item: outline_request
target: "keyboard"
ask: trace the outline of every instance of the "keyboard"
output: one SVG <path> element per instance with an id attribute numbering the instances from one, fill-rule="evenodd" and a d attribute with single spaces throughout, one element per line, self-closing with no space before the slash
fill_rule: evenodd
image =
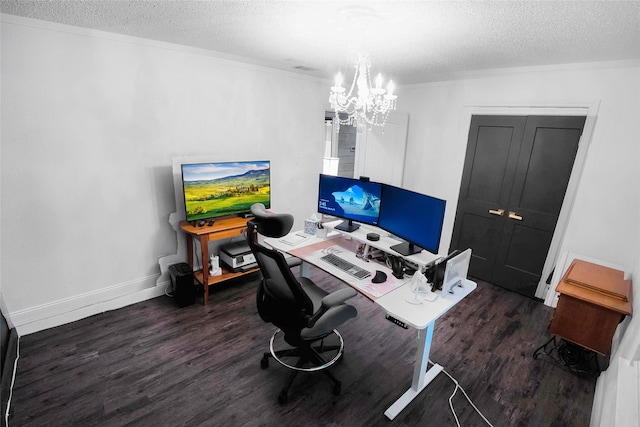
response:
<path id="1" fill-rule="evenodd" d="M 370 272 L 351 263 L 332 253 L 330 253 L 320 257 L 320 259 L 349 274 L 353 276 L 358 279 L 363 279 L 367 277 L 371 276 L 371 272 Z"/>

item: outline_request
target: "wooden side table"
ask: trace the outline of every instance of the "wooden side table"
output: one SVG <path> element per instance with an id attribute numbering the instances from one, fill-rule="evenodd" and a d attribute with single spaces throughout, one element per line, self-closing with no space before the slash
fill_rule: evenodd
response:
<path id="1" fill-rule="evenodd" d="M 208 243 L 212 241 L 220 240 L 234 237 L 246 234 L 248 218 L 234 217 L 216 219 L 213 225 L 209 226 L 196 227 L 185 221 L 180 221 L 180 228 L 186 233 L 187 241 L 187 262 L 194 270 L 194 247 L 193 240 L 197 239 L 200 244 L 203 269 L 194 271 L 194 276 L 203 286 L 204 290 L 203 301 L 204 306 L 208 303 L 209 291 L 209 286 L 214 284 L 223 282 L 243 275 L 252 273 L 258 270 L 257 268 L 242 272 L 234 272 L 230 271 L 221 265 L 222 269 L 222 274 L 218 276 L 209 276 L 209 266 Z"/>
<path id="2" fill-rule="evenodd" d="M 632 314 L 631 280 L 624 280 L 624 272 L 580 260 L 574 260 L 556 288 L 560 296 L 549 327 L 550 332 L 576 344 L 605 356 L 609 354 L 611 350 L 612 339 L 618 324 L 628 315 Z"/>

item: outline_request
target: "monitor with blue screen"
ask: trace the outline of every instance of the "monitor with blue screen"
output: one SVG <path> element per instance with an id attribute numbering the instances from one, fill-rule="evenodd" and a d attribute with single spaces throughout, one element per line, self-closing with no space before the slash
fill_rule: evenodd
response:
<path id="1" fill-rule="evenodd" d="M 446 206 L 446 201 L 433 197 L 390 185 L 383 184 L 381 198 L 382 200 L 378 226 L 383 229 L 407 241 L 391 247 L 395 251 L 405 256 L 417 253 L 424 249 L 437 255 L 439 247 Z"/>
<path id="2" fill-rule="evenodd" d="M 336 227 L 336 229 L 349 232 L 356 230 L 363 223 L 373 225 L 377 225 L 380 209 L 381 187 L 380 183 L 366 181 L 343 177 L 326 175 L 321 174 L 319 179 L 318 212 L 344 219 L 345 221 Z"/>

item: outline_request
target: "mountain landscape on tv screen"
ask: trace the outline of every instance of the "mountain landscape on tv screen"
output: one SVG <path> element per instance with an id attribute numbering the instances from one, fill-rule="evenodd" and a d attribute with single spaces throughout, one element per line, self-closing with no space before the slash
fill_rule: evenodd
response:
<path id="1" fill-rule="evenodd" d="M 188 221 L 233 214 L 249 212 L 251 205 L 255 203 L 262 203 L 269 207 L 270 195 L 270 169 L 249 170 L 243 174 L 208 180 L 184 181 L 185 202 Z"/>

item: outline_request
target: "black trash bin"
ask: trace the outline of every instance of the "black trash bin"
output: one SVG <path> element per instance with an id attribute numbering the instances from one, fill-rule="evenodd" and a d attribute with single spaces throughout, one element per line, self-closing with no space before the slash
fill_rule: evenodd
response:
<path id="1" fill-rule="evenodd" d="M 196 286 L 194 282 L 195 278 L 191 267 L 186 263 L 177 263 L 169 266 L 169 273 L 171 280 L 173 298 L 180 307 L 185 307 L 194 303 L 196 296 Z"/>

